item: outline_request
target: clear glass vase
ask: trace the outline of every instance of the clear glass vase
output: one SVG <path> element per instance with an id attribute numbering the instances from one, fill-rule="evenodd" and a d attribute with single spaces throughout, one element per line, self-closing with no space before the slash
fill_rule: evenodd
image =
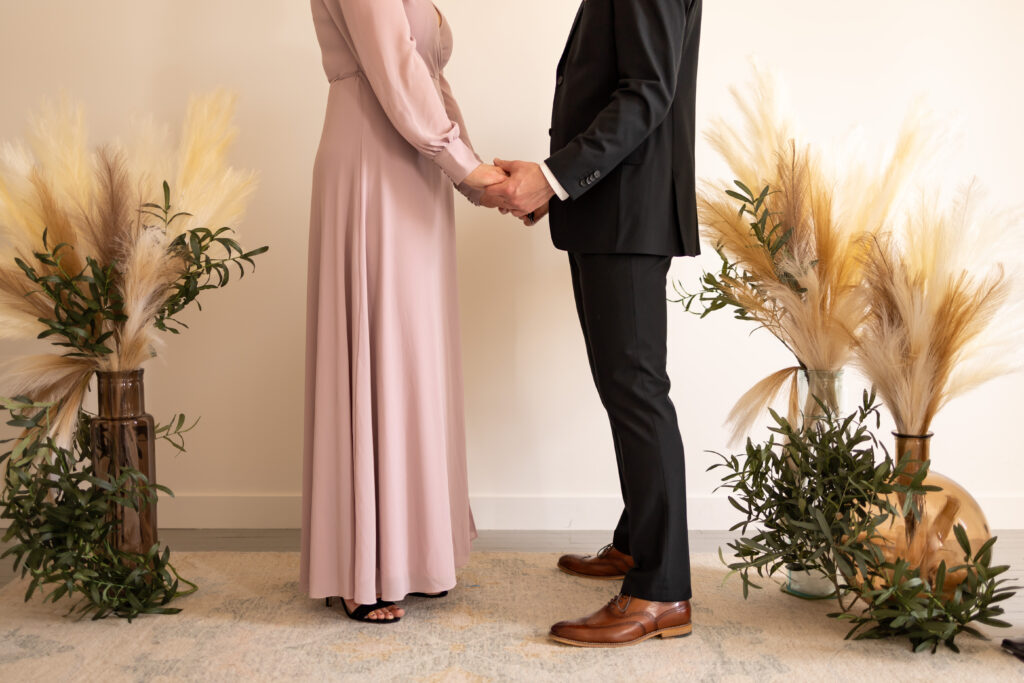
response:
<path id="1" fill-rule="evenodd" d="M 843 370 L 819 370 L 801 369 L 798 374 L 798 403 L 800 412 L 799 416 L 801 429 L 805 430 L 813 426 L 824 414 L 823 405 L 828 407 L 833 412 L 840 414 L 844 407 L 842 403 L 843 385 Z"/>
<path id="2" fill-rule="evenodd" d="M 816 568 L 809 570 L 797 564 L 786 564 L 786 582 L 780 587 L 783 592 L 796 597 L 809 600 L 817 600 L 830 598 L 835 595 L 835 588 L 831 579 L 821 570 Z"/>

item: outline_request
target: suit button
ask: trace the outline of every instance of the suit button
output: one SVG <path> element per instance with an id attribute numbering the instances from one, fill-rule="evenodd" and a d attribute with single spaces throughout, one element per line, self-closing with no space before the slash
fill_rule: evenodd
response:
<path id="1" fill-rule="evenodd" d="M 561 86 L 564 82 L 564 76 L 560 74 L 557 78 L 556 84 L 557 86 Z"/>
<path id="2" fill-rule="evenodd" d="M 601 177 L 601 173 L 599 170 L 594 172 L 593 176 L 595 180 L 600 178 Z"/>
<path id="3" fill-rule="evenodd" d="M 587 187 L 588 183 L 586 179 L 583 179 L 579 181 L 580 188 L 581 187 Z"/>

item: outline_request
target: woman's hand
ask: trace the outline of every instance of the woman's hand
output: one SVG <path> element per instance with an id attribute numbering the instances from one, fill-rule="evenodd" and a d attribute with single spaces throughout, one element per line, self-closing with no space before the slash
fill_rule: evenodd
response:
<path id="1" fill-rule="evenodd" d="M 496 166 L 485 164 L 481 164 L 467 176 L 463 182 L 469 187 L 476 190 L 481 190 L 492 185 L 506 181 L 508 176 L 504 171 Z"/>

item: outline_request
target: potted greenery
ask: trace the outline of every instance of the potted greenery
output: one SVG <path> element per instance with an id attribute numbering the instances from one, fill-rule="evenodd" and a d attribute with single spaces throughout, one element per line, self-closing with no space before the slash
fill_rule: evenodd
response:
<path id="1" fill-rule="evenodd" d="M 138 469 L 123 467 L 117 474 L 101 472 L 90 445 L 92 415 L 82 410 L 73 442 L 65 448 L 49 434 L 54 405 L 0 398 L 0 407 L 11 414 L 7 424 L 20 430 L 20 437 L 2 442 L 12 444 L 0 457 L 4 470 L 3 489 L 0 493 L 1 517 L 10 523 L 2 539 L 12 544 L 0 557 L 14 557 L 14 570 L 29 580 L 24 600 L 30 600 L 37 592 L 44 595 L 44 602 L 73 599 L 69 612 L 100 619 L 112 614 L 130 620 L 142 614 L 175 614 L 182 610 L 170 606 L 171 600 L 195 592 L 197 585 L 180 576 L 170 560 L 170 549 L 154 543 L 140 552 L 120 545 L 126 515 L 144 516 L 146 509 L 154 507 L 158 491 L 173 496 L 170 490 L 151 481 Z M 172 423 L 157 428 L 156 435 L 183 449 L 184 416 L 176 416 Z"/>
<path id="2" fill-rule="evenodd" d="M 743 455 L 720 456 L 722 460 L 708 470 L 724 470 L 721 487 L 730 491 L 729 501 L 745 518 L 731 528 L 744 536 L 728 544 L 735 557 L 727 566 L 742 577 L 745 597 L 750 587 L 759 588 L 751 576 L 770 577 L 784 572 L 787 579 L 782 589 L 798 597 L 819 598 L 834 596 L 848 577 L 854 575 L 856 565 L 874 561 L 874 551 L 859 541 L 872 537 L 888 515 L 896 512 L 887 494 L 920 487 L 920 476 L 906 485 L 899 484 L 896 465 L 869 428 L 871 421 L 877 427 L 880 416 L 872 394 L 865 393 L 863 403 L 856 413 L 842 418 L 827 404 L 821 403 L 821 418 L 809 429 L 800 429 L 772 410 L 775 423 L 767 442 L 755 443 L 749 438 Z M 883 453 L 881 462 L 876 462 L 877 453 Z"/>
<path id="3" fill-rule="evenodd" d="M 1024 331 L 1014 294 L 1021 283 L 1012 261 L 1016 257 L 1012 244 L 1016 217 L 1011 213 L 983 209 L 973 184 L 966 187 L 949 203 L 924 195 L 912 213 L 889 234 L 876 238 L 866 254 L 868 315 L 857 336 L 856 359 L 865 377 L 876 387 L 894 420 L 897 457 L 908 461 L 910 469 L 931 460 L 933 419 L 950 401 L 985 382 L 1020 369 Z M 933 578 L 940 560 L 955 564 L 963 551 L 952 530 L 960 523 L 975 549 L 983 546 L 991 536 L 989 525 L 977 500 L 957 483 L 932 470 L 927 481 L 936 483 L 942 491 L 919 498 L 893 528 L 885 548 L 890 559 L 900 557 Z M 945 575 L 946 593 L 952 593 L 966 576 L 960 572 Z M 972 458 L 986 455 L 972 451 Z"/>
<path id="4" fill-rule="evenodd" d="M 865 392 L 861 407 L 845 418 L 822 404 L 822 416 L 811 429 L 799 429 L 773 411 L 774 425 L 769 441 L 757 445 L 748 440 L 744 455 L 720 456 L 723 460 L 708 469 L 725 469 L 722 487 L 731 491 L 729 502 L 746 516 L 732 528 L 744 536 L 728 544 L 734 557 L 725 564 L 742 578 L 745 598 L 758 577 L 769 578 L 786 572 L 785 591 L 804 598 L 836 597 L 840 610 L 829 616 L 853 623 L 846 638 L 873 639 L 906 636 L 916 651 L 936 650 L 941 643 L 957 652 L 955 638 L 962 633 L 983 637 L 971 624 L 1007 627 L 1000 604 L 1017 590 L 1001 577 L 1009 567 L 991 565 L 995 537 L 973 549 L 964 526 L 956 525 L 953 530 L 960 553 L 953 562 L 940 561 L 934 572 L 914 566 L 905 559 L 888 557 L 885 539 L 895 521 L 906 515 L 916 497 L 940 491 L 928 482 L 928 462 L 916 470 L 892 458 L 873 433 L 880 421 L 874 394 Z M 945 577 L 956 574 L 962 577 L 952 595 L 945 590 Z"/>
<path id="5" fill-rule="evenodd" d="M 12 359 L 3 369 L 0 390 L 16 399 L 0 399 L 0 404 L 11 412 L 11 425 L 23 430 L 11 450 L 1 456 L 5 476 L 0 504 L 10 525 L 3 539 L 16 541 L 6 552 L 31 580 L 26 601 L 38 587 L 51 586 L 50 600 L 79 594 L 85 611 L 99 617 L 111 613 L 129 618 L 142 613 L 175 611 L 165 605 L 179 593 L 179 579 L 159 543 L 156 510 L 158 491 L 170 492 L 155 481 L 155 441 L 164 438 L 183 451 L 184 416 L 177 416 L 167 425 L 158 427 L 144 409 L 143 364 L 158 353 L 162 333 L 178 334 L 185 325 L 177 316 L 208 290 L 226 287 L 233 277 L 241 278 L 267 246 L 246 252 L 231 235 L 254 188 L 254 173 L 231 168 L 225 155 L 234 137 L 232 96 L 223 92 L 191 100 L 177 149 L 162 144 L 168 136 L 154 129 L 132 146 L 89 147 L 80 110 L 66 105 L 37 119 L 28 143 L 7 144 L 0 167 L 0 337 L 33 337 L 50 342 L 50 353 Z M 84 399 L 96 378 L 97 413 L 84 410 Z"/>
<path id="6" fill-rule="evenodd" d="M 1009 569 L 1007 565 L 992 566 L 992 551 L 997 539 L 992 537 L 977 549 L 973 549 L 966 529 L 960 524 L 953 529 L 959 552 L 957 559 L 949 563 L 942 559 L 933 573 L 901 558 L 887 559 L 881 551 L 869 555 L 856 580 L 844 587 L 853 595 L 849 602 L 840 601 L 841 611 L 828 615 L 854 624 L 845 638 L 878 639 L 906 636 L 915 652 L 936 651 L 940 644 L 959 653 L 955 640 L 962 633 L 986 639 L 972 624 L 978 623 L 997 628 L 1009 628 L 1011 624 L 999 618 L 1005 613 L 1000 603 L 1012 597 L 1020 587 L 1008 585 L 1009 579 L 1001 578 Z M 946 590 L 946 576 L 960 574 L 956 589 L 951 593 Z M 865 548 L 879 548 L 872 543 Z"/>

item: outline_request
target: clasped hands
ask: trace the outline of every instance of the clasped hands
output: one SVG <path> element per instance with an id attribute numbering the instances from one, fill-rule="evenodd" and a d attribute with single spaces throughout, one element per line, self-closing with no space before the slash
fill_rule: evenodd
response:
<path id="1" fill-rule="evenodd" d="M 532 226 L 547 214 L 550 200 L 555 194 L 543 172 L 539 164 L 521 161 L 506 161 L 496 158 L 493 165 L 481 165 L 466 178 L 466 183 L 475 189 L 482 190 L 481 205 L 490 208 L 497 208 L 504 214 L 510 213 L 528 226 Z"/>

